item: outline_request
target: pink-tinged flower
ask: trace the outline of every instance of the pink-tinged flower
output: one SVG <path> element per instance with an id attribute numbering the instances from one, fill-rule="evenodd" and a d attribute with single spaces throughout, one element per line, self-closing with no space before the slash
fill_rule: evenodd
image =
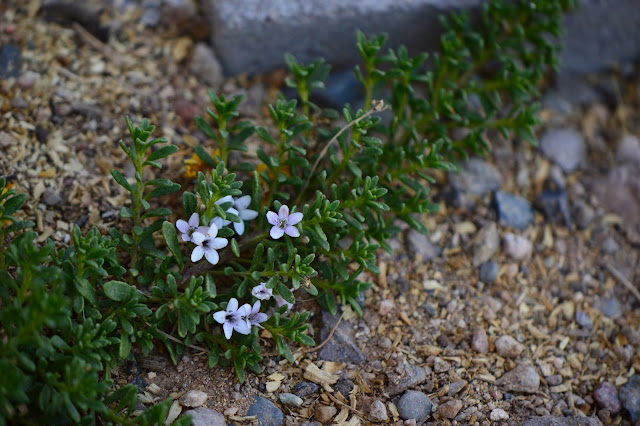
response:
<path id="1" fill-rule="evenodd" d="M 218 228 L 214 225 L 209 227 L 205 233 L 198 231 L 194 232 L 192 236 L 192 242 L 196 244 L 191 256 L 191 262 L 197 262 L 204 256 L 212 265 L 216 265 L 219 260 L 219 256 L 216 250 L 226 247 L 228 243 L 227 239 L 223 238 L 216 238 Z"/>
<path id="2" fill-rule="evenodd" d="M 252 288 L 252 295 L 258 299 L 263 300 L 267 300 L 271 298 L 273 294 L 273 290 L 269 288 L 266 287 L 265 283 L 260 283 L 260 284 Z"/>
<path id="3" fill-rule="evenodd" d="M 293 305 L 293 303 L 290 303 L 285 300 L 282 296 L 278 295 L 274 295 L 274 298 L 276 302 L 277 307 L 279 308 L 284 305 L 288 306 L 287 307 L 287 312 L 292 309 Z"/>
<path id="4" fill-rule="evenodd" d="M 188 222 L 181 219 L 176 222 L 176 226 L 178 230 L 182 233 L 182 237 L 183 241 L 188 242 L 192 242 L 192 235 L 197 231 L 202 233 L 206 233 L 208 227 L 199 226 L 199 216 L 197 213 L 193 213 L 189 219 Z"/>
<path id="5" fill-rule="evenodd" d="M 252 307 L 248 304 L 242 305 L 246 313 L 246 320 L 251 326 L 255 325 L 261 328 L 264 328 L 260 324 L 268 319 L 268 316 L 264 313 L 260 313 L 260 305 L 261 305 L 260 301 L 256 301 Z"/>
<path id="6" fill-rule="evenodd" d="M 238 235 L 243 235 L 245 228 L 244 221 L 248 221 L 252 220 L 256 218 L 259 212 L 248 208 L 251 202 L 251 196 L 245 195 L 234 200 L 234 204 L 233 206 L 237 212 L 236 214 L 240 217 L 241 221 L 233 224 L 235 230 Z"/>
<path id="7" fill-rule="evenodd" d="M 223 330 L 226 338 L 230 339 L 234 330 L 239 333 L 246 335 L 250 333 L 251 327 L 250 323 L 246 319 L 249 313 L 246 307 L 249 305 L 244 305 L 238 309 L 238 300 L 235 298 L 231 298 L 228 303 L 225 311 L 219 311 L 213 314 L 214 320 L 223 325 Z"/>
<path id="8" fill-rule="evenodd" d="M 284 235 L 285 233 L 291 237 L 300 237 L 300 231 L 294 226 L 303 220 L 303 214 L 299 212 L 289 214 L 289 209 L 287 205 L 282 205 L 279 210 L 278 215 L 274 212 L 270 211 L 267 214 L 267 220 L 273 226 L 270 231 L 270 234 L 273 239 L 278 239 Z"/>

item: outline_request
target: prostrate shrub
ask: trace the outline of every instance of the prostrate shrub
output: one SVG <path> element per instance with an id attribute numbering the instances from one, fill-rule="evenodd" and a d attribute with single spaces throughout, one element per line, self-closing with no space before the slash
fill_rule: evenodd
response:
<path id="1" fill-rule="evenodd" d="M 555 66 L 561 15 L 573 0 L 488 1 L 477 23 L 464 13 L 443 19 L 442 51 L 429 59 L 425 53 L 410 58 L 405 48 L 384 51 L 385 35 L 369 38 L 358 32 L 356 42 L 364 64 L 355 71 L 366 93 L 363 110 L 345 106 L 341 113 L 315 106 L 310 99 L 311 91 L 321 89 L 330 68 L 320 59 L 307 66 L 286 55 L 291 74 L 286 83 L 297 90 L 299 100 L 280 99 L 269 107 L 273 124 L 264 128 L 239 119 L 240 95 L 228 99 L 210 92 L 211 106 L 195 123 L 212 142 L 198 148 L 186 167 L 195 184 L 181 193 L 182 211 L 172 212 L 167 201 L 181 192 L 180 185 L 162 177 L 160 161 L 179 150 L 162 138 L 152 139 L 154 127 L 145 120 L 136 126 L 126 118 L 131 141 L 119 143 L 136 170 L 132 180 L 113 169 L 113 179 L 131 194 L 131 204 L 121 208 L 121 227 L 103 235 L 95 228 L 83 235 L 77 226 L 73 228 L 71 246 L 57 250 L 51 241 L 37 246 L 33 223 L 14 216 L 26 200 L 0 178 L 0 384 L 0 424 L 94 423 L 97 417 L 112 424 L 159 424 L 166 419 L 171 400 L 165 401 L 134 417 L 137 392 L 132 384 L 112 391 L 111 368 L 132 357 L 133 348 L 145 355 L 157 344 L 165 346 L 174 363 L 188 345 L 209 352 L 209 367 L 233 365 L 240 382 L 244 381 L 246 368 L 259 373 L 261 356 L 260 336 L 273 338 L 278 353 L 293 362 L 290 344 L 315 345 L 314 340 L 306 334 L 308 313 L 296 309 L 296 294 L 305 291 L 325 309 L 335 314 L 338 304 L 348 303 L 358 314 L 362 312 L 357 298 L 372 285 L 362 280 L 363 272 L 378 273 L 376 254 L 380 248 L 391 250 L 387 240 L 399 231 L 393 222 L 399 218 L 421 233 L 427 231 L 415 214 L 434 211 L 436 207 L 428 198 L 433 169 L 456 170 L 456 161 L 472 153 L 483 154 L 491 148 L 484 131 L 491 129 L 535 143 L 533 131 L 539 83 L 546 69 Z M 255 133 L 265 144 L 255 157 L 248 156 L 245 141 Z M 382 122 L 378 113 L 390 109 L 390 119 Z M 172 213 L 182 218 L 175 223 L 166 220 Z M 175 423 L 188 424 L 186 417 Z"/>

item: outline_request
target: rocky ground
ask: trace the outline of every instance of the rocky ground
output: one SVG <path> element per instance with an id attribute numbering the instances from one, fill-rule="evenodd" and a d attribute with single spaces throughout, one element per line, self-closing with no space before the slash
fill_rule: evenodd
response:
<path id="1" fill-rule="evenodd" d="M 139 386 L 142 406 L 171 395 L 176 415 L 191 410 L 197 425 L 256 424 L 498 424 L 559 425 L 633 424 L 640 421 L 640 214 L 640 74 L 633 67 L 584 81 L 561 81 L 544 95 L 539 149 L 495 137 L 492 156 L 467 162 L 460 175 L 439 175 L 434 194 L 441 211 L 423 218 L 431 232 L 427 238 L 407 229 L 393 242 L 396 252 L 380 256 L 381 275 L 370 277 L 375 287 L 364 295 L 363 318 L 346 307 L 335 318 L 319 310 L 312 300 L 301 301 L 298 308 L 312 311 L 312 336 L 325 344 L 317 350 L 296 349 L 294 365 L 267 353 L 262 374 L 250 376 L 239 386 L 231 369 L 207 369 L 205 353 L 187 352 L 176 367 L 161 352 L 129 364 L 117 373 L 118 384 L 133 382 Z M 207 87 L 225 94 L 245 93 L 242 115 L 259 123 L 266 118 L 265 106 L 282 87 L 283 72 L 252 78 L 225 79 L 210 47 L 204 41 L 207 29 L 194 23 L 191 9 L 144 8 L 123 0 L 102 11 L 33 0 L 0 3 L 0 175 L 9 176 L 19 191 L 31 195 L 24 213 L 36 220 L 41 242 L 50 237 L 58 244 L 67 243 L 74 222 L 85 229 L 96 224 L 103 232 L 117 223 L 119 209 L 127 200 L 108 174 L 113 166 L 129 171 L 116 141 L 125 136 L 124 114 L 136 121 L 145 116 L 158 126 L 158 133 L 182 148 L 166 169 L 166 176 L 187 185 L 182 160 L 191 155 L 190 147 L 207 141 L 191 122 L 208 105 Z"/>

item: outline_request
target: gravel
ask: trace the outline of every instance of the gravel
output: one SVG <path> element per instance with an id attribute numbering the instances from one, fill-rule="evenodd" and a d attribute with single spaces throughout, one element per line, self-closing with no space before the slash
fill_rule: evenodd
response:
<path id="1" fill-rule="evenodd" d="M 198 407 L 202 406 L 205 402 L 208 396 L 205 392 L 198 390 L 190 390 L 181 397 L 180 397 L 179 401 L 182 406 L 189 407 Z"/>
<path id="2" fill-rule="evenodd" d="M 622 405 L 630 414 L 633 423 L 640 421 L 640 375 L 635 373 L 621 389 L 619 394 L 619 398 Z"/>
<path id="3" fill-rule="evenodd" d="M 431 401 L 425 393 L 417 391 L 406 391 L 398 402 L 397 405 L 398 412 L 401 418 L 405 420 L 411 419 L 415 419 L 418 425 L 423 423 L 430 416 L 432 405 Z"/>
<path id="4" fill-rule="evenodd" d="M 527 228 L 533 220 L 533 211 L 529 202 L 525 199 L 516 195 L 501 191 L 497 191 L 494 196 L 494 202 L 499 222 L 503 225 L 515 228 L 521 230 Z"/>
<path id="5" fill-rule="evenodd" d="M 549 159 L 553 161 L 566 172 L 571 172 L 575 170 L 586 163 L 586 145 L 583 136 L 579 133 L 571 129 L 554 129 L 543 134 L 540 140 L 540 147 L 542 151 Z"/>
<path id="6" fill-rule="evenodd" d="M 255 401 L 249 408 L 246 414 L 248 416 L 257 416 L 257 425 L 262 426 L 279 426 L 283 424 L 284 418 L 284 414 L 274 403 L 263 397 L 255 396 Z"/>
<path id="7" fill-rule="evenodd" d="M 608 382 L 603 382 L 594 390 L 593 397 L 600 407 L 607 410 L 611 413 L 617 413 L 621 408 L 620 401 L 618 395 L 618 391 L 615 386 Z"/>
<path id="8" fill-rule="evenodd" d="M 454 419 L 463 407 L 463 402 L 457 399 L 453 399 L 442 404 L 438 406 L 438 412 L 444 417 L 448 419 Z"/>
<path id="9" fill-rule="evenodd" d="M 494 342 L 497 353 L 501 356 L 507 358 L 516 358 L 524 351 L 525 347 L 519 342 L 512 337 L 508 335 L 503 335 Z"/>
<path id="10" fill-rule="evenodd" d="M 388 416 L 386 406 L 382 401 L 378 400 L 374 400 L 371 404 L 369 410 L 369 417 L 371 421 L 379 423 L 384 422 L 388 420 Z"/>
<path id="11" fill-rule="evenodd" d="M 503 391 L 527 393 L 533 393 L 537 392 L 540 384 L 540 377 L 533 366 L 525 364 L 519 364 L 516 368 L 503 374 L 496 382 Z"/>
<path id="12" fill-rule="evenodd" d="M 217 411 L 207 408 L 203 407 L 199 407 L 194 409 L 186 411 L 184 415 L 192 415 L 192 426 L 227 426 L 224 415 L 223 415 Z"/>
<path id="13" fill-rule="evenodd" d="M 473 332 L 471 346 L 474 350 L 484 355 L 488 354 L 489 350 L 489 344 L 488 337 L 484 328 L 480 327 L 476 327 Z"/>
<path id="14" fill-rule="evenodd" d="M 479 280 L 487 284 L 491 283 L 495 281 L 498 275 L 499 269 L 497 262 L 493 261 L 489 261 L 480 265 L 479 272 Z"/>
<path id="15" fill-rule="evenodd" d="M 298 407 L 302 406 L 303 402 L 301 398 L 294 394 L 290 393 L 281 393 L 279 396 L 280 402 L 286 405 L 288 405 L 292 407 Z"/>

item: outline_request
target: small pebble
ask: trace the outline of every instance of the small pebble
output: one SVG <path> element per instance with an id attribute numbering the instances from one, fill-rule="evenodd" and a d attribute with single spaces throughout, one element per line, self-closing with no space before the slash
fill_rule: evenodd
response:
<path id="1" fill-rule="evenodd" d="M 610 318 L 616 318 L 622 316 L 622 307 L 619 301 L 615 298 L 610 298 L 602 299 L 598 298 L 594 304 L 594 307 L 602 312 L 606 316 Z"/>
<path id="2" fill-rule="evenodd" d="M 458 380 L 458 381 L 451 383 L 450 382 L 448 393 L 446 393 L 450 396 L 452 396 L 456 394 L 462 390 L 468 383 L 466 380 Z"/>
<path id="3" fill-rule="evenodd" d="M 517 260 L 523 260 L 529 258 L 531 255 L 533 247 L 531 242 L 526 238 L 522 236 L 510 233 L 506 233 L 503 240 L 506 253 L 514 259 Z"/>
<path id="4" fill-rule="evenodd" d="M 370 405 L 369 414 L 369 418 L 374 422 L 384 422 L 388 420 L 388 416 L 386 407 L 382 401 L 378 400 L 374 400 Z"/>
<path id="5" fill-rule="evenodd" d="M 438 410 L 441 415 L 446 418 L 451 419 L 455 418 L 464 405 L 460 400 L 454 399 L 438 406 Z"/>
<path id="6" fill-rule="evenodd" d="M 299 407 L 303 404 L 303 400 L 301 398 L 294 394 L 290 393 L 281 393 L 279 396 L 280 401 L 284 404 L 295 407 Z"/>
<path id="7" fill-rule="evenodd" d="M 29 89 L 33 87 L 36 82 L 41 76 L 36 72 L 28 71 L 23 74 L 17 79 L 17 84 L 23 89 Z"/>
<path id="8" fill-rule="evenodd" d="M 472 337 L 472 341 L 471 345 L 474 350 L 482 354 L 488 354 L 489 350 L 489 343 L 487 335 L 485 330 L 481 327 L 475 327 Z"/>
<path id="9" fill-rule="evenodd" d="M 495 408 L 497 409 L 492 410 L 490 414 L 490 419 L 493 421 L 497 421 L 510 419 L 508 414 L 504 409 L 500 408 Z"/>
<path id="10" fill-rule="evenodd" d="M 586 144 L 582 134 L 572 129 L 558 129 L 548 131 L 540 138 L 540 147 L 542 151 L 548 158 L 556 163 L 565 172 L 572 172 L 578 168 L 586 162 Z"/>
<path id="11" fill-rule="evenodd" d="M 582 311 L 576 311 L 575 316 L 576 323 L 577 323 L 582 327 L 589 330 L 592 328 L 592 322 L 589 316 L 586 312 Z"/>
<path id="12" fill-rule="evenodd" d="M 319 405 L 315 410 L 314 418 L 321 423 L 325 423 L 330 421 L 337 413 L 337 409 L 333 406 L 329 406 Z"/>
<path id="13" fill-rule="evenodd" d="M 616 387 L 607 381 L 603 382 L 594 390 L 593 395 L 594 399 L 598 404 L 602 408 L 607 410 L 611 413 L 617 413 L 621 408 L 621 406 Z"/>
<path id="14" fill-rule="evenodd" d="M 385 315 L 393 311 L 395 306 L 393 300 L 387 299 L 380 301 L 379 307 L 379 311 L 380 315 Z"/>
<path id="15" fill-rule="evenodd" d="M 180 397 L 179 401 L 182 406 L 189 407 L 198 407 L 202 406 L 205 402 L 208 396 L 205 392 L 198 390 L 191 390 L 186 393 Z"/>
<path id="16" fill-rule="evenodd" d="M 524 198 L 508 193 L 501 191 L 497 191 L 494 197 L 494 201 L 499 221 L 503 225 L 512 227 L 521 230 L 527 228 L 533 220 L 533 211 L 529 202 Z"/>
<path id="17" fill-rule="evenodd" d="M 256 401 L 250 406 L 246 414 L 248 416 L 257 416 L 258 425 L 263 426 L 281 426 L 284 420 L 284 415 L 280 409 L 272 402 L 265 398 L 257 396 L 254 397 Z"/>
<path id="18" fill-rule="evenodd" d="M 525 364 L 520 364 L 515 368 L 505 373 L 496 381 L 496 384 L 501 387 L 504 391 L 528 393 L 536 393 L 538 390 L 540 382 L 540 377 L 533 366 Z"/>
<path id="19" fill-rule="evenodd" d="M 620 247 L 619 245 L 613 237 L 609 237 L 605 239 L 605 240 L 602 244 L 602 248 L 604 252 L 610 254 L 614 254 L 618 251 Z"/>
<path id="20" fill-rule="evenodd" d="M 446 361 L 439 357 L 436 357 L 434 361 L 434 371 L 437 373 L 441 373 L 446 372 L 450 370 L 450 364 Z"/>
<path id="21" fill-rule="evenodd" d="M 423 260 L 432 260 L 441 256 L 442 250 L 436 245 L 431 242 L 428 237 L 412 229 L 407 231 L 405 239 L 408 253 L 413 256 L 420 254 Z"/>
<path id="22" fill-rule="evenodd" d="M 226 426 L 225 416 L 214 410 L 207 408 L 203 407 L 199 407 L 194 409 L 189 410 L 184 413 L 186 415 L 191 415 L 192 417 L 191 426 Z"/>
<path id="23" fill-rule="evenodd" d="M 437 314 L 437 308 L 432 304 L 428 302 L 426 302 L 421 306 L 430 317 L 435 317 Z"/>
<path id="24" fill-rule="evenodd" d="M 563 380 L 562 376 L 558 374 L 554 374 L 556 375 L 551 375 L 545 378 L 549 386 L 556 386 L 561 384 Z"/>
<path id="25" fill-rule="evenodd" d="M 495 340 L 495 344 L 496 352 L 501 356 L 505 358 L 516 358 L 524 351 L 525 347 L 519 342 L 512 337 L 508 335 L 504 335 Z"/>
<path id="26" fill-rule="evenodd" d="M 44 191 L 43 196 L 43 200 L 46 205 L 51 206 L 55 206 L 61 203 L 62 199 L 58 192 L 50 188 L 48 188 Z"/>
<path id="27" fill-rule="evenodd" d="M 631 417 L 632 423 L 636 424 L 636 422 L 640 421 L 640 374 L 634 374 L 626 384 L 621 389 L 619 395 L 619 399 L 622 405 L 629 413 Z"/>
<path id="28" fill-rule="evenodd" d="M 301 382 L 296 385 L 292 390 L 294 394 L 301 398 L 305 398 L 315 393 L 320 388 L 317 384 L 310 382 Z"/>
<path id="29" fill-rule="evenodd" d="M 414 419 L 417 424 L 421 424 L 430 416 L 431 412 L 432 404 L 429 398 L 425 393 L 417 391 L 406 391 L 398 402 L 397 407 L 400 417 L 405 420 Z"/>
<path id="30" fill-rule="evenodd" d="M 497 263 L 493 261 L 487 261 L 480 266 L 479 271 L 479 278 L 481 282 L 487 283 L 491 283 L 496 280 L 499 271 L 499 267 Z"/>

